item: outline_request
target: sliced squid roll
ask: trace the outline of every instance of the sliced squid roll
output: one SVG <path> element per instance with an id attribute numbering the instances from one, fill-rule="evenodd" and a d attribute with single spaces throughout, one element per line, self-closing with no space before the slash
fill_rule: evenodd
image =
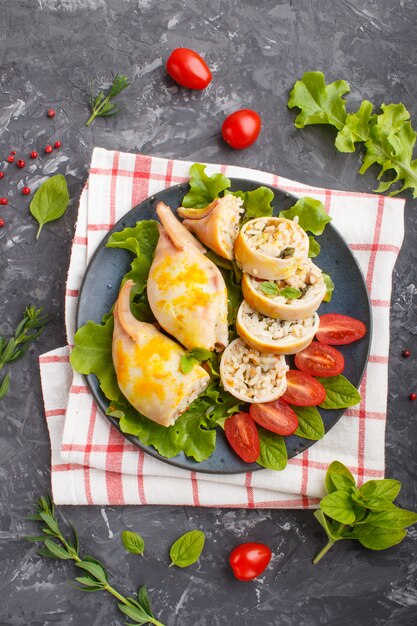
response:
<path id="1" fill-rule="evenodd" d="M 273 217 L 261 217 L 249 221 L 241 229 L 235 243 L 234 250 L 237 263 L 245 272 L 255 277 L 270 280 L 280 280 L 292 276 L 300 262 L 308 258 L 309 240 L 307 234 L 296 222 L 285 218 Z"/>
<path id="2" fill-rule="evenodd" d="M 244 210 L 241 199 L 231 194 L 228 194 L 223 197 L 215 200 L 204 209 L 186 209 L 181 206 L 178 210 L 178 214 L 185 218 L 183 224 L 188 230 L 194 234 L 209 248 L 222 257 L 231 260 L 234 258 L 234 243 L 239 233 L 239 225 L 240 217 Z"/>
<path id="3" fill-rule="evenodd" d="M 114 327 L 112 347 L 112 357 L 120 390 L 134 408 L 151 420 L 166 427 L 174 424 L 176 420 L 208 385 L 210 377 L 200 365 L 195 365 L 189 374 L 183 374 L 180 369 L 180 359 L 187 353 L 180 345 L 160 332 L 151 324 L 139 321 L 130 312 L 130 295 L 134 282 L 127 281 L 122 288 L 114 309 Z"/>
<path id="4" fill-rule="evenodd" d="M 240 336 L 248 345 L 257 350 L 271 352 L 275 354 L 286 355 L 296 354 L 305 348 L 312 342 L 319 327 L 319 318 L 316 313 L 304 319 L 300 319 L 292 321 L 280 320 L 265 316 L 251 308 L 246 302 L 242 302 L 238 312 L 236 323 L 237 332 Z"/>
<path id="5" fill-rule="evenodd" d="M 252 403 L 259 403 L 273 401 L 283 395 L 287 387 L 286 374 L 288 367 L 283 356 L 259 351 L 250 347 L 242 339 L 238 338 L 231 342 L 222 355 L 220 367 L 221 382 L 224 388 L 235 397 L 245 402 Z"/>
<path id="6" fill-rule="evenodd" d="M 274 281 L 271 286 L 270 281 L 260 280 L 248 274 L 244 274 L 242 280 L 242 288 L 244 299 L 255 310 L 269 317 L 292 321 L 309 317 L 317 310 L 326 294 L 326 288 L 321 270 L 309 259 L 296 269 L 296 271 L 288 280 Z M 295 298 L 287 297 L 281 293 L 288 287 L 300 291 L 300 296 Z M 268 288 L 262 286 L 268 281 Z M 276 294 L 271 287 L 276 287 Z"/>

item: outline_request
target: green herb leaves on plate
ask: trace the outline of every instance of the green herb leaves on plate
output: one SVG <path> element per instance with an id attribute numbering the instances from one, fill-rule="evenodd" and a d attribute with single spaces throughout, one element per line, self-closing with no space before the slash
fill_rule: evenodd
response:
<path id="1" fill-rule="evenodd" d="M 205 172 L 206 166 L 199 163 L 194 163 L 190 168 L 190 182 L 189 180 L 190 190 L 183 198 L 182 205 L 186 208 L 204 208 L 220 195 L 221 192 L 229 188 L 231 184 L 230 180 L 224 175 L 220 173 L 216 173 L 209 177 Z"/>
<path id="2" fill-rule="evenodd" d="M 205 541 L 205 536 L 203 532 L 198 530 L 194 530 L 186 533 L 174 542 L 170 550 L 171 566 L 174 565 L 181 568 L 187 567 L 197 562 L 203 550 Z"/>
<path id="3" fill-rule="evenodd" d="M 190 351 L 181 357 L 180 362 L 180 369 L 183 374 L 187 374 L 191 372 L 195 365 L 211 359 L 212 353 L 204 348 L 195 348 Z"/>
<path id="4" fill-rule="evenodd" d="M 315 406 L 307 407 L 300 407 L 291 405 L 292 410 L 297 414 L 299 423 L 298 427 L 294 433 L 294 435 L 307 439 L 316 441 L 322 439 L 325 433 L 324 424 L 321 415 Z"/>
<path id="5" fill-rule="evenodd" d="M 43 226 L 47 223 L 55 220 L 61 217 L 67 209 L 69 201 L 69 197 L 67 185 L 65 177 L 61 175 L 55 175 L 46 180 L 37 190 L 34 195 L 30 204 L 30 212 L 40 225 L 35 239 L 38 239 Z"/>
<path id="6" fill-rule="evenodd" d="M 276 283 L 277 282 L 266 281 L 259 284 L 259 290 L 265 294 L 271 296 L 281 296 L 288 300 L 291 300 L 300 298 L 302 294 L 300 290 L 292 287 L 287 287 L 280 289 Z"/>
<path id="7" fill-rule="evenodd" d="M 144 541 L 142 537 L 136 533 L 132 531 L 124 530 L 121 536 L 122 543 L 126 551 L 133 554 L 143 555 L 144 551 L 145 545 Z"/>
<path id="8" fill-rule="evenodd" d="M 260 443 L 260 455 L 257 461 L 258 464 L 265 468 L 278 471 L 282 471 L 287 466 L 288 456 L 284 437 L 258 426 L 258 431 Z"/>
<path id="9" fill-rule="evenodd" d="M 119 107 L 111 101 L 125 89 L 132 84 L 127 76 L 120 74 L 116 74 L 113 79 L 112 83 L 106 94 L 103 90 L 99 90 L 97 94 L 94 95 L 91 88 L 90 99 L 90 108 L 92 113 L 86 124 L 87 127 L 94 121 L 96 117 L 109 117 L 118 114 L 125 107 Z"/>
<path id="10" fill-rule="evenodd" d="M 329 377 L 317 377 L 317 379 L 324 387 L 326 391 L 326 399 L 319 406 L 325 409 L 334 409 L 347 408 L 355 405 L 359 403 L 361 399 L 360 393 L 358 391 L 342 374 L 337 376 Z"/>
<path id="11" fill-rule="evenodd" d="M 315 558 L 313 564 L 318 563 L 328 550 L 332 548 L 336 541 L 344 539 L 357 539 L 364 547 L 375 550 L 382 550 L 398 544 L 406 535 L 405 528 L 417 522 L 417 513 L 405 510 L 395 505 L 393 501 L 398 494 L 401 486 L 399 482 L 391 479 L 371 480 L 365 483 L 361 488 L 357 488 L 353 475 L 342 463 L 335 461 L 328 466 L 324 484 L 329 494 L 320 501 L 320 509 L 315 511 L 314 515 L 325 531 L 328 538 L 328 542 Z"/>
<path id="12" fill-rule="evenodd" d="M 272 216 L 273 210 L 271 203 L 274 198 L 274 193 L 270 188 L 262 186 L 254 190 L 243 192 L 242 191 L 232 192 L 232 193 L 243 200 L 243 205 L 245 209 L 244 218 L 245 221 L 260 217 L 268 217 Z"/>
<path id="13" fill-rule="evenodd" d="M 324 272 L 322 272 L 323 280 L 326 287 L 326 293 L 323 299 L 324 302 L 330 302 L 332 298 L 333 293 L 335 286 L 330 276 Z"/>
<path id="14" fill-rule="evenodd" d="M 297 216 L 299 226 L 306 231 L 309 231 L 316 235 L 321 235 L 323 232 L 325 227 L 332 219 L 325 211 L 323 203 L 320 201 L 310 197 L 302 197 L 290 209 L 279 212 L 279 217 L 280 217 L 292 220 Z"/>

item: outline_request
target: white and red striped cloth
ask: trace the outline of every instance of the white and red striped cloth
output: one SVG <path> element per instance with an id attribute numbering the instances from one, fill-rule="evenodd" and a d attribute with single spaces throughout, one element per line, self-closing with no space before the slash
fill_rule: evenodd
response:
<path id="1" fill-rule="evenodd" d="M 209 165 L 207 172 L 212 173 L 220 170 L 231 177 L 245 178 L 279 187 L 297 195 L 310 195 L 323 201 L 336 226 L 347 240 L 364 273 L 372 304 L 374 328 L 370 359 L 361 386 L 362 402 L 348 411 L 326 436 L 303 453 L 290 460 L 282 473 L 265 470 L 230 476 L 205 474 L 177 469 L 138 450 L 113 428 L 97 408 L 81 375 L 73 372 L 69 364 L 69 346 L 61 348 L 39 357 L 46 416 L 52 447 L 52 491 L 56 504 L 156 504 L 259 508 L 314 508 L 323 494 L 323 480 L 328 463 L 336 459 L 346 464 L 360 483 L 373 477 L 384 477 L 384 458 L 389 340 L 389 314 L 392 271 L 403 240 L 403 216 L 404 200 L 365 194 L 308 187 L 273 174 L 234 166 Z M 101 239 L 124 214 L 147 197 L 167 187 L 187 180 L 191 163 L 110 151 L 96 148 L 93 154 L 89 178 L 81 197 L 78 220 L 73 245 L 66 294 L 66 317 L 68 344 L 72 345 L 78 293 L 87 265 Z"/>

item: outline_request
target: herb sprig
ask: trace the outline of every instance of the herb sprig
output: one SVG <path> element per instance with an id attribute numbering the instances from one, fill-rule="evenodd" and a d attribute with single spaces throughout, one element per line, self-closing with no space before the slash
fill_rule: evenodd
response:
<path id="1" fill-rule="evenodd" d="M 43 308 L 36 309 L 33 305 L 27 305 L 22 319 L 15 331 L 14 336 L 7 340 L 4 336 L 0 336 L 0 371 L 7 364 L 14 362 L 23 357 L 32 342 L 43 332 L 44 328 L 48 321 L 47 317 L 42 314 Z M 0 400 L 4 398 L 8 393 L 10 382 L 10 376 L 8 373 L 0 383 Z"/>
<path id="2" fill-rule="evenodd" d="M 86 123 L 87 128 L 93 122 L 96 117 L 106 117 L 113 116 L 125 109 L 113 103 L 112 100 L 125 89 L 132 84 L 127 76 L 120 74 L 115 74 L 112 84 L 106 94 L 103 90 L 99 90 L 95 96 L 91 88 L 90 101 L 90 106 L 92 114 Z"/>
<path id="3" fill-rule="evenodd" d="M 141 587 L 138 591 L 137 598 L 123 596 L 108 582 L 108 576 L 105 566 L 99 561 L 90 556 L 81 556 L 77 534 L 75 528 L 72 528 L 74 537 L 72 541 L 64 537 L 60 530 L 52 501 L 47 495 L 38 500 L 34 515 L 27 518 L 43 524 L 41 535 L 24 537 L 28 541 L 44 543 L 38 552 L 41 556 L 63 560 L 71 560 L 75 562 L 75 566 L 82 570 L 82 575 L 75 578 L 78 585 L 71 583 L 76 589 L 87 592 L 106 591 L 115 597 L 119 602 L 118 607 L 121 612 L 132 620 L 127 626 L 138 626 L 146 624 L 151 624 L 155 626 L 164 626 L 161 622 L 156 619 L 152 612 L 146 587 Z"/>
<path id="4" fill-rule="evenodd" d="M 417 522 L 417 513 L 411 512 L 396 506 L 393 501 L 397 496 L 401 488 L 400 482 L 392 479 L 371 480 L 364 483 L 360 489 L 356 486 L 356 482 L 348 468 L 338 461 L 334 461 L 329 466 L 326 474 L 325 483 L 328 494 L 320 502 L 320 509 L 315 511 L 314 515 L 327 534 L 328 542 L 313 560 L 314 565 L 318 563 L 321 559 L 334 545 L 338 541 L 344 539 L 357 539 L 364 547 L 374 550 L 380 550 L 388 548 L 400 543 L 406 535 L 405 528 Z"/>

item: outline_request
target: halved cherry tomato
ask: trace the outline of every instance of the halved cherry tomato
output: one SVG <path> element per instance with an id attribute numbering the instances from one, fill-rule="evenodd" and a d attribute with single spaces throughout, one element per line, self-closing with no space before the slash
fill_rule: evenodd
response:
<path id="1" fill-rule="evenodd" d="M 289 370 L 286 375 L 287 379 L 287 388 L 282 397 L 286 402 L 296 406 L 314 406 L 318 405 L 324 401 L 326 397 L 326 391 L 322 384 L 310 375 L 304 372 L 296 370 Z"/>
<path id="2" fill-rule="evenodd" d="M 229 557 L 229 562 L 235 576 L 238 580 L 245 581 L 253 580 L 263 572 L 269 563 L 272 555 L 270 548 L 264 544 L 260 543 L 251 542 L 239 545 L 232 551 Z"/>
<path id="3" fill-rule="evenodd" d="M 354 318 L 340 314 L 330 313 L 320 316 L 320 322 L 319 329 L 316 335 L 316 339 L 323 344 L 332 345 L 342 345 L 349 344 L 362 338 L 366 333 L 366 327 L 363 322 Z"/>
<path id="4" fill-rule="evenodd" d="M 222 127 L 222 135 L 224 140 L 234 149 L 243 149 L 248 147 L 256 141 L 261 129 L 261 119 L 257 112 L 249 109 L 245 109 L 234 112 L 224 120 Z"/>
<path id="5" fill-rule="evenodd" d="M 254 404 L 250 404 L 249 414 L 255 422 L 264 428 L 270 431 L 284 436 L 292 434 L 298 428 L 298 418 L 296 414 L 285 401 L 281 398 L 267 403 Z"/>
<path id="6" fill-rule="evenodd" d="M 248 413 L 241 412 L 233 415 L 226 420 L 224 426 L 227 439 L 233 449 L 244 461 L 249 463 L 254 462 L 259 458 L 260 452 L 260 445 L 258 432 L 255 423 Z"/>
<path id="7" fill-rule="evenodd" d="M 201 90 L 208 86 L 212 79 L 212 75 L 210 70 L 203 58 L 199 54 L 192 50 L 187 48 L 176 48 L 171 54 L 166 63 L 166 68 L 169 75 L 180 85 L 188 88 Z"/>
<path id="8" fill-rule="evenodd" d="M 342 373 L 344 368 L 344 357 L 338 350 L 330 346 L 313 341 L 308 347 L 295 355 L 295 364 L 298 369 L 311 375 L 325 377 L 336 376 Z"/>

